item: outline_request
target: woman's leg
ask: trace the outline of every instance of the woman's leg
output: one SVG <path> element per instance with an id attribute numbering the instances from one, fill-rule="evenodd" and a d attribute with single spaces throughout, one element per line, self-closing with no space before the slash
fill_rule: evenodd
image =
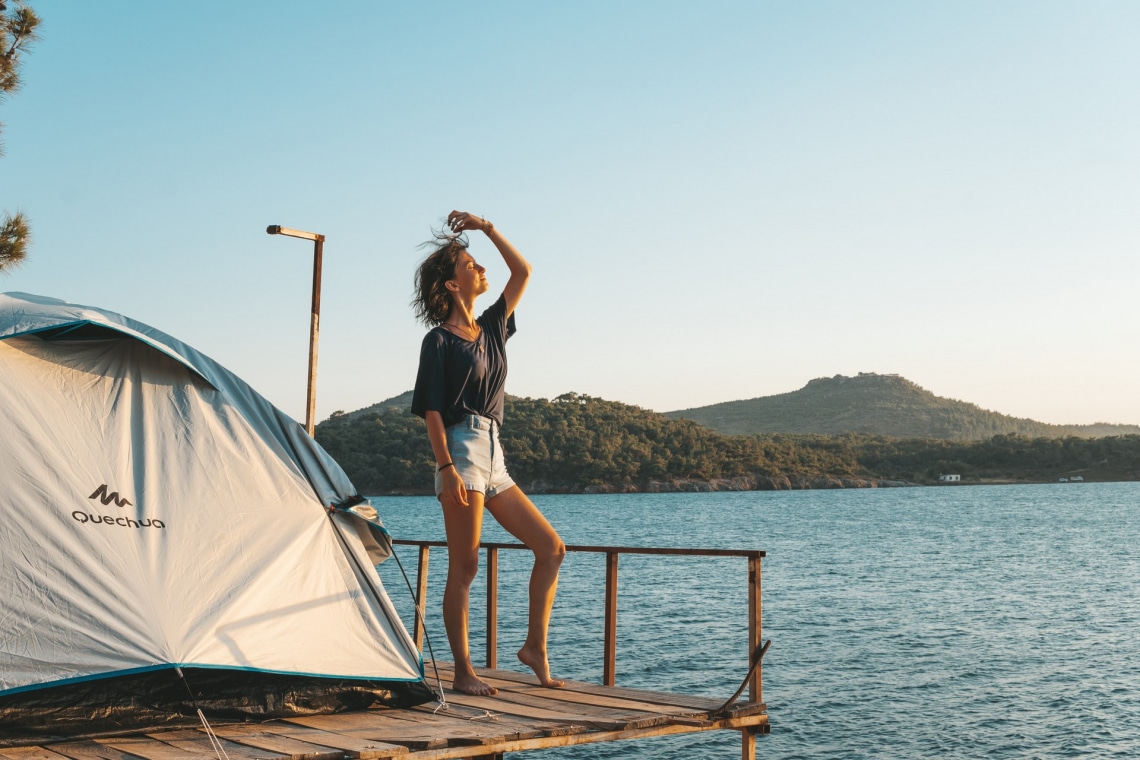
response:
<path id="1" fill-rule="evenodd" d="M 471 660 L 468 639 L 469 590 L 478 570 L 478 555 L 484 504 L 482 492 L 467 491 L 468 507 L 449 500 L 442 500 L 448 551 L 448 570 L 443 600 L 443 618 L 454 660 L 455 670 L 453 689 L 473 695 L 494 695 L 498 690 L 476 677 Z"/>
<path id="2" fill-rule="evenodd" d="M 531 549 L 535 558 L 529 586 L 529 610 L 528 633 L 525 645 L 518 651 L 518 658 L 535 672 L 541 685 L 551 687 L 561 687 L 565 682 L 551 677 L 547 656 L 547 637 L 549 621 L 557 587 L 559 569 L 565 553 L 565 547 L 557 533 L 538 509 L 516 485 L 486 501 L 486 508 L 505 529 Z"/>

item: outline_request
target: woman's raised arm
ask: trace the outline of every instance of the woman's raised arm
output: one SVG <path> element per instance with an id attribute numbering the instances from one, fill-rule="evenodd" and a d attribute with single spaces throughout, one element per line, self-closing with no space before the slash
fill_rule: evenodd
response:
<path id="1" fill-rule="evenodd" d="M 532 269 L 531 265 L 492 223 L 466 212 L 452 211 L 448 217 L 448 224 L 452 231 L 456 233 L 471 230 L 481 230 L 492 241 L 500 253 L 510 272 L 510 277 L 504 288 L 503 292 L 506 303 L 506 313 L 509 317 L 517 306 L 526 288 Z"/>

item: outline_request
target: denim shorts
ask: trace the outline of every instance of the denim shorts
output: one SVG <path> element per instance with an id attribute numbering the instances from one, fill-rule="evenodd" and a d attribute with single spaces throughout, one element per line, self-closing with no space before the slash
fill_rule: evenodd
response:
<path id="1" fill-rule="evenodd" d="M 499 440 L 498 425 L 493 419 L 470 415 L 446 429 L 446 442 L 453 462 L 467 490 L 482 492 L 486 501 L 515 485 L 506 469 L 505 460 Z M 438 498 L 442 490 L 442 480 L 438 467 L 435 474 L 435 491 Z"/>

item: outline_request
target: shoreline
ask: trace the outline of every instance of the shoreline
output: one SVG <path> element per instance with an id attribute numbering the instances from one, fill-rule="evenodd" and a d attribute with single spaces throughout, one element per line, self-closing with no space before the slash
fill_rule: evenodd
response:
<path id="1" fill-rule="evenodd" d="M 1138 482 L 1134 480 L 1100 480 L 1071 483 L 1048 480 L 982 479 L 966 481 L 921 483 L 875 478 L 861 478 L 830 476 L 758 476 L 747 478 L 731 478 L 707 480 L 680 479 L 669 481 L 651 481 L 643 487 L 632 484 L 594 484 L 582 486 L 565 487 L 543 482 L 519 483 L 520 487 L 527 493 L 533 495 L 592 495 L 658 493 L 694 493 L 857 489 L 876 488 L 930 488 L 999 485 L 1051 485 L 1079 487 L 1089 483 L 1115 483 Z M 434 496 L 434 492 L 427 490 L 400 489 L 371 495 L 379 498 L 390 497 Z"/>

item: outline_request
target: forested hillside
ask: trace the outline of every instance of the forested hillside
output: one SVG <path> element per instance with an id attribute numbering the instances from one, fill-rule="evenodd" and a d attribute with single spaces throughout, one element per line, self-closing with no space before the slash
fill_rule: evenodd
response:
<path id="1" fill-rule="evenodd" d="M 1081 425 L 1053 425 L 985 410 L 971 403 L 939 397 L 900 376 L 862 373 L 854 377 L 837 376 L 812 380 L 802 389 L 788 393 L 665 413 L 672 419 L 690 419 L 725 434 L 795 433 L 833 435 L 848 433 L 865 433 L 900 438 L 925 438 L 964 441 L 987 439 L 995 435 L 1016 435 L 1055 438 L 1074 436 L 1087 438 L 1140 434 L 1140 426 L 1107 424 Z"/>
<path id="2" fill-rule="evenodd" d="M 1082 472 L 1085 480 L 1140 480 L 1140 436 L 1122 436 L 1092 440 L 1075 438 L 1054 439 L 1004 435 L 977 442 L 891 438 L 856 434 L 838 436 L 772 434 L 756 436 L 726 436 L 689 420 L 676 420 L 641 408 L 570 393 L 552 400 L 508 397 L 502 439 L 512 475 L 527 491 L 565 493 L 623 491 L 856 487 L 903 481 L 918 484 L 937 482 L 939 473 L 959 473 L 965 482 L 1004 481 L 1052 481 Z M 432 489 L 433 461 L 423 421 L 407 412 L 406 398 L 399 397 L 351 414 L 337 413 L 317 427 L 317 439 L 343 466 L 359 489 L 368 494 L 427 493 Z"/>

